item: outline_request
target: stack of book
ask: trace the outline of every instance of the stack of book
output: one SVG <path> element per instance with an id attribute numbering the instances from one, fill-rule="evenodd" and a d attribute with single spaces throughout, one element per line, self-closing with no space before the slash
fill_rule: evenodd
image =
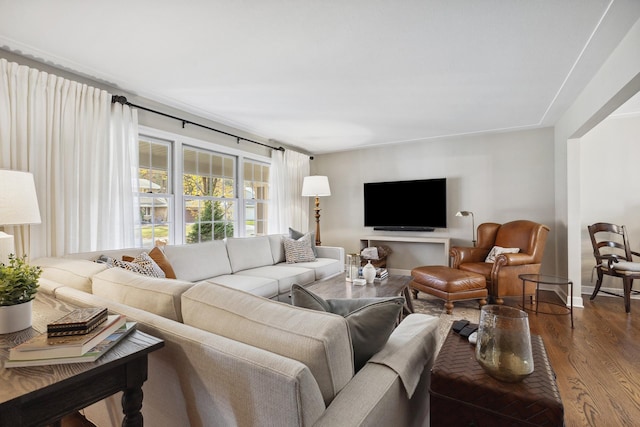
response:
<path id="1" fill-rule="evenodd" d="M 76 309 L 75 311 L 47 325 L 47 333 L 36 336 L 10 349 L 9 358 L 4 364 L 5 368 L 14 367 L 48 365 L 87 362 L 93 362 L 104 354 L 135 328 L 135 322 L 127 322 L 124 315 L 108 315 L 107 310 L 103 308 Z"/>
<path id="2" fill-rule="evenodd" d="M 376 280 L 380 281 L 385 279 L 388 278 L 388 270 L 385 268 L 376 268 L 376 275 L 374 280 Z"/>

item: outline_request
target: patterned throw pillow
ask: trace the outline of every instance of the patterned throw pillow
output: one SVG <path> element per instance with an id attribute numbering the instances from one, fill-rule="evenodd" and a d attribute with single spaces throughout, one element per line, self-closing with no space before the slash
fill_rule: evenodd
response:
<path id="1" fill-rule="evenodd" d="M 156 263 L 146 252 L 142 252 L 131 261 L 123 261 L 103 255 L 98 258 L 97 262 L 106 264 L 110 267 L 119 267 L 137 273 L 153 277 L 165 278 L 165 274 L 161 268 Z"/>
<path id="2" fill-rule="evenodd" d="M 494 246 L 491 250 L 487 256 L 485 260 L 486 263 L 494 263 L 497 256 L 504 253 L 519 253 L 520 249 L 518 248 L 505 248 L 498 246 Z"/>
<path id="3" fill-rule="evenodd" d="M 286 237 L 283 237 L 284 248 L 285 252 L 285 258 L 287 263 L 311 262 L 316 260 L 316 259 L 311 246 L 311 237 L 309 233 L 297 240 Z"/>
<path id="4" fill-rule="evenodd" d="M 290 227 L 289 227 L 289 237 L 293 239 L 298 240 L 306 235 L 305 234 Z M 318 257 L 317 250 L 315 243 L 315 232 L 311 232 L 309 233 L 305 233 L 309 235 L 310 235 L 311 246 L 314 253 L 314 256 Z"/>

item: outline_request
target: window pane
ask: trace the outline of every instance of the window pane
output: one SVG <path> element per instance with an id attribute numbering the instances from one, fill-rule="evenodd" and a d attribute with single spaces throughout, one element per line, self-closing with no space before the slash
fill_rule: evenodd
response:
<path id="1" fill-rule="evenodd" d="M 183 151 L 183 161 L 184 163 L 183 168 L 184 174 L 196 174 L 197 172 L 196 167 L 196 163 L 197 155 L 196 151 L 186 148 Z"/>
<path id="2" fill-rule="evenodd" d="M 173 196 L 171 192 L 171 142 L 152 139 L 144 136 L 140 136 L 139 143 L 139 161 L 138 186 L 135 190 L 140 213 L 136 234 L 139 247 L 152 247 L 158 244 L 164 244 L 171 243 L 171 236 L 173 204 Z"/>
<path id="3" fill-rule="evenodd" d="M 207 200 L 191 200 L 187 203 L 188 207 L 185 211 L 185 218 L 186 222 L 185 233 L 187 243 L 194 243 L 222 239 L 226 237 L 233 237 L 234 233 L 234 214 L 232 202 L 227 202 Z"/>

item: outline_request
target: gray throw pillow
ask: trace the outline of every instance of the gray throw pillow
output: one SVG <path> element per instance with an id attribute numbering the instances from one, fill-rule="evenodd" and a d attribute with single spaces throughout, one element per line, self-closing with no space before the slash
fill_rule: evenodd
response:
<path id="1" fill-rule="evenodd" d="M 354 367 L 356 372 L 363 367 L 372 356 L 383 348 L 396 326 L 405 301 L 403 297 L 346 299 L 324 299 L 299 285 L 295 284 L 291 287 L 292 295 L 292 302 L 294 306 L 337 314 L 343 316 L 347 321 L 350 331 L 354 356 Z"/>
<path id="2" fill-rule="evenodd" d="M 304 236 L 306 234 L 293 229 L 289 227 L 289 236 L 291 239 L 298 240 Z M 315 232 L 306 233 L 310 235 L 311 245 L 311 247 L 316 258 L 317 256 L 317 250 L 315 242 L 316 238 L 315 237 Z"/>

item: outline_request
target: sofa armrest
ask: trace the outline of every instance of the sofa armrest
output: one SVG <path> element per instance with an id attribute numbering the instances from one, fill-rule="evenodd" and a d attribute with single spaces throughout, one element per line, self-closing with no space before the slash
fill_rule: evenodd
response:
<path id="1" fill-rule="evenodd" d="M 345 252 L 343 247 L 321 246 L 316 246 L 317 252 L 317 256 L 321 258 L 328 258 L 335 259 L 341 261 L 344 265 L 345 257 Z"/>
<path id="2" fill-rule="evenodd" d="M 322 416 L 313 426 L 368 426 L 391 425 L 427 425 L 429 404 L 428 392 L 430 373 L 435 357 L 439 318 L 421 314 L 411 314 L 402 321 L 391 336 L 386 346 L 364 366 L 330 404 Z"/>
<path id="3" fill-rule="evenodd" d="M 417 386 L 422 370 L 433 359 L 437 346 L 439 318 L 431 315 L 413 313 L 407 316 L 392 333 L 384 348 L 373 356 L 368 363 L 375 363 L 387 366 L 396 372 L 401 379 L 407 395 L 410 399 Z"/>

